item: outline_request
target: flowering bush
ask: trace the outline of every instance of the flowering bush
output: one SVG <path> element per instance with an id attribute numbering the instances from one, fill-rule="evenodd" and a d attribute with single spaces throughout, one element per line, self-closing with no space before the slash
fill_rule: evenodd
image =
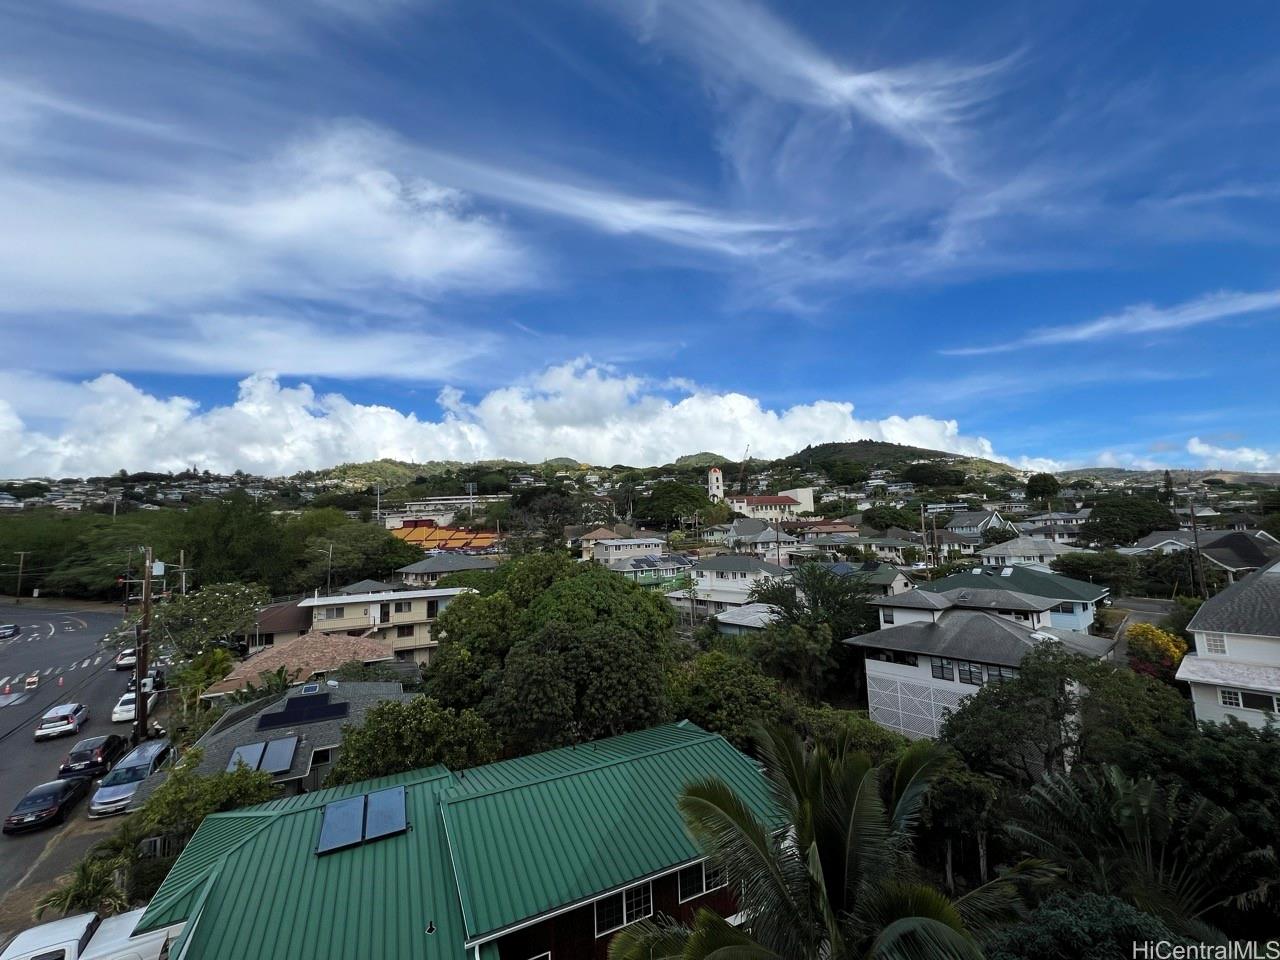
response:
<path id="1" fill-rule="evenodd" d="M 1130 667 L 1136 671 L 1168 681 L 1172 680 L 1181 661 L 1187 650 L 1187 644 L 1182 638 L 1148 623 L 1136 623 L 1129 626 L 1125 631 Z"/>

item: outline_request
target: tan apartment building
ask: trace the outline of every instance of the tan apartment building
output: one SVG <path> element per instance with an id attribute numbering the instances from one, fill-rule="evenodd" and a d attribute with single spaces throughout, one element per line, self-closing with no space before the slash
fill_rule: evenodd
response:
<path id="1" fill-rule="evenodd" d="M 351 595 L 315 596 L 301 601 L 298 606 L 311 612 L 311 631 L 365 635 L 390 650 L 397 660 L 428 664 L 440 643 L 434 631 L 436 619 L 452 600 L 461 593 L 470 592 L 467 587 L 384 591 Z"/>

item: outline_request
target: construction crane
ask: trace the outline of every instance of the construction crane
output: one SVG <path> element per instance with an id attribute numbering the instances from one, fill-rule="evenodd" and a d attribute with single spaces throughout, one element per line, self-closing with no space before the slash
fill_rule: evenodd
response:
<path id="1" fill-rule="evenodd" d="M 750 447 L 748 443 L 743 456 L 738 481 L 738 492 L 745 495 L 747 491 L 746 486 L 749 454 Z"/>

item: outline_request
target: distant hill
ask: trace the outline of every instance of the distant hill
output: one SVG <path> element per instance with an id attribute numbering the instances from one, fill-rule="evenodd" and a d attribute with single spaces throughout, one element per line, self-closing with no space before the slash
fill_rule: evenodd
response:
<path id="1" fill-rule="evenodd" d="M 720 466 L 731 462 L 727 457 L 711 452 L 702 452 L 694 454 L 684 455 L 675 459 L 673 465 L 677 467 L 705 467 Z"/>
<path id="2" fill-rule="evenodd" d="M 518 461 L 500 460 L 469 462 L 455 461 L 430 461 L 423 463 L 408 462 L 386 458 L 378 460 L 356 463 L 346 463 L 330 468 L 313 471 L 305 471 L 294 475 L 295 479 L 338 480 L 353 485 L 369 485 L 382 484 L 384 488 L 407 485 L 420 476 L 433 476 L 466 468 L 520 469 L 528 465 Z"/>
<path id="3" fill-rule="evenodd" d="M 1087 479 L 1117 481 L 1126 480 L 1136 483 L 1145 483 L 1156 485 L 1163 483 L 1164 469 L 1142 470 L 1108 467 L 1086 467 L 1057 472 L 1056 476 L 1061 480 L 1072 480 Z M 1263 486 L 1280 486 L 1280 473 L 1262 473 L 1226 470 L 1196 470 L 1169 468 L 1177 484 L 1190 480 L 1202 481 L 1212 479 L 1219 479 L 1229 484 L 1238 485 L 1253 484 Z"/>
<path id="4" fill-rule="evenodd" d="M 543 461 L 542 466 L 554 467 L 564 469 L 570 469 L 577 468 L 581 465 L 579 460 L 569 457 L 557 457 Z"/>
<path id="5" fill-rule="evenodd" d="M 1000 462 L 907 445 L 868 440 L 828 443 L 808 447 L 778 462 L 799 467 L 816 466 L 836 462 L 850 462 L 873 468 L 897 470 L 915 461 L 945 462 L 978 474 L 1017 473 L 1016 468 Z"/>

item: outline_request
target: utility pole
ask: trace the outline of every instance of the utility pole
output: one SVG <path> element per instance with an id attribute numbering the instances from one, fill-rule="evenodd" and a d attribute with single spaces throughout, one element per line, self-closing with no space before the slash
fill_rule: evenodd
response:
<path id="1" fill-rule="evenodd" d="M 925 523 L 925 512 L 924 503 L 920 504 L 920 523 L 921 541 L 924 554 L 925 563 L 931 566 L 930 553 Z"/>
<path id="2" fill-rule="evenodd" d="M 142 583 L 142 609 L 138 640 L 135 650 L 135 717 L 133 738 L 135 745 L 146 739 L 148 715 L 147 716 L 148 695 L 144 688 L 144 681 L 147 676 L 147 664 L 149 647 L 152 598 L 151 582 L 153 562 L 152 548 L 148 546 L 145 550 L 145 556 Z"/>
<path id="3" fill-rule="evenodd" d="M 1205 580 L 1198 534 L 1198 526 L 1193 495 L 1188 495 L 1188 502 L 1192 527 L 1194 550 L 1194 565 L 1193 570 L 1199 583 L 1199 591 L 1203 599 L 1209 599 L 1208 586 Z"/>
<path id="4" fill-rule="evenodd" d="M 19 557 L 19 568 L 18 568 L 15 605 L 20 604 L 21 600 L 21 590 L 25 561 L 25 557 L 30 551 L 14 551 Z"/>
<path id="5" fill-rule="evenodd" d="M 179 569 L 180 575 L 180 592 L 184 597 L 187 592 L 187 570 L 185 566 L 185 549 L 180 549 Z"/>
<path id="6" fill-rule="evenodd" d="M 333 545 L 331 542 L 328 547 L 327 575 L 326 578 L 326 594 L 331 596 L 332 590 L 331 584 L 332 580 L 332 567 Z"/>

